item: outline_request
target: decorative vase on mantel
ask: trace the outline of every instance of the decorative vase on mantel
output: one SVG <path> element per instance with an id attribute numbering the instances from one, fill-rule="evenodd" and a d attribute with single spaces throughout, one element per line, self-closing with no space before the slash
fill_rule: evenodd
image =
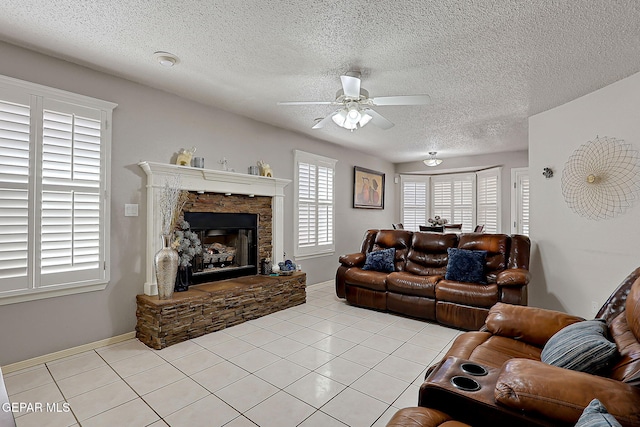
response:
<path id="1" fill-rule="evenodd" d="M 171 299 L 174 291 L 174 289 L 179 260 L 179 255 L 177 251 L 171 247 L 171 243 L 172 233 L 167 234 L 163 234 L 162 237 L 163 246 L 155 255 L 154 259 L 159 299 Z"/>

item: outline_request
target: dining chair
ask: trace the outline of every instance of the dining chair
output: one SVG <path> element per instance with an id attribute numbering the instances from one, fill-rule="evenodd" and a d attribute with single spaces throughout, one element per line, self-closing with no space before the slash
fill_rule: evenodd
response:
<path id="1" fill-rule="evenodd" d="M 475 233 L 482 233 L 484 229 L 484 225 L 477 225 L 474 230 Z"/>
<path id="2" fill-rule="evenodd" d="M 394 230 L 395 229 L 400 229 L 400 230 L 404 229 L 403 224 L 401 223 L 393 223 L 392 225 Z"/>

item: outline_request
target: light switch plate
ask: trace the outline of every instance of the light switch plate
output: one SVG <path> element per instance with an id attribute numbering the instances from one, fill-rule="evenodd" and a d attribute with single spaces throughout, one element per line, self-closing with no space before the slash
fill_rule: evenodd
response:
<path id="1" fill-rule="evenodd" d="M 138 204 L 125 204 L 125 217 L 132 217 L 130 216 L 137 217 L 138 215 Z"/>

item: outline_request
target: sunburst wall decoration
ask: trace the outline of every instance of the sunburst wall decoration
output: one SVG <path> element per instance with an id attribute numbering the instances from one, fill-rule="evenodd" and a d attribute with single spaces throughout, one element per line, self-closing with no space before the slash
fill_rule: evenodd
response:
<path id="1" fill-rule="evenodd" d="M 605 137 L 597 138 L 581 146 L 570 156 L 564 167 L 561 183 L 563 195 L 568 206 L 580 216 L 595 220 L 612 218 L 623 213 L 630 208 L 638 197 L 640 186 L 640 168 L 638 160 L 638 152 L 629 144 L 621 140 Z"/>

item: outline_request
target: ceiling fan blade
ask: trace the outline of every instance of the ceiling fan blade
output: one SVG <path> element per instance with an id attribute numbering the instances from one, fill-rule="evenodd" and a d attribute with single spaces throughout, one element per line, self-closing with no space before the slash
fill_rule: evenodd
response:
<path id="1" fill-rule="evenodd" d="M 429 104 L 431 99 L 428 95 L 407 95 L 405 96 L 391 96 L 379 97 L 371 98 L 372 103 L 377 106 L 398 105 L 424 105 Z"/>
<path id="2" fill-rule="evenodd" d="M 312 128 L 313 129 L 319 129 L 323 127 L 328 123 L 332 121 L 332 117 L 339 112 L 337 112 L 337 111 L 333 113 L 332 113 L 316 123 Z"/>
<path id="3" fill-rule="evenodd" d="M 335 103 L 334 101 L 292 101 L 288 102 L 277 102 L 277 105 L 331 105 Z"/>
<path id="4" fill-rule="evenodd" d="M 345 75 L 340 76 L 342 83 L 344 96 L 346 97 L 358 99 L 360 96 L 360 88 L 361 82 L 360 78 Z"/>
<path id="5" fill-rule="evenodd" d="M 363 112 L 371 116 L 371 123 L 384 130 L 390 129 L 395 124 L 385 118 L 374 110 L 370 109 L 367 109 Z"/>

